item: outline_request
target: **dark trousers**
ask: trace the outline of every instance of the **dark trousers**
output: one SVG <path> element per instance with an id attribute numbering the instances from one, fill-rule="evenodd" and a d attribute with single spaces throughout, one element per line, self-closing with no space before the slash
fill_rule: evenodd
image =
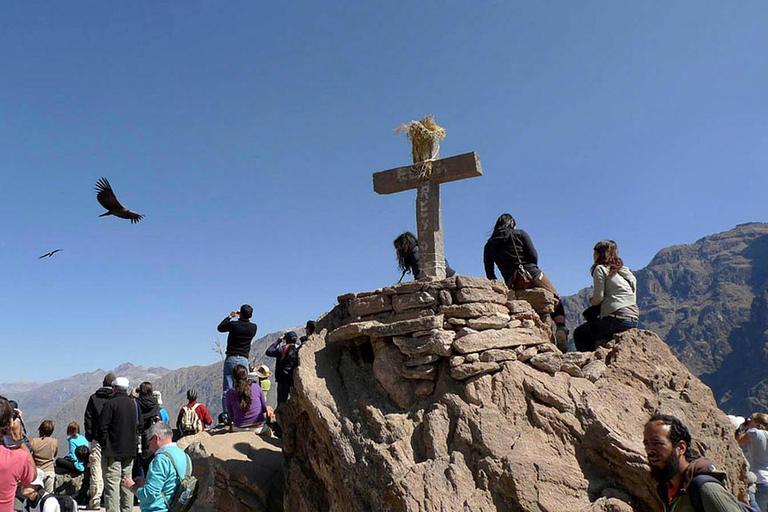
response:
<path id="1" fill-rule="evenodd" d="M 620 318 L 609 316 L 590 321 L 580 325 L 574 330 L 573 337 L 576 350 L 581 352 L 594 351 L 596 347 L 595 345 L 598 340 L 608 340 L 612 338 L 614 334 L 619 333 L 638 326 L 637 319 Z"/>
<path id="2" fill-rule="evenodd" d="M 284 382 L 279 382 L 278 380 L 277 387 L 277 404 L 278 406 L 288 400 L 290 393 L 290 389 L 292 384 Z"/>

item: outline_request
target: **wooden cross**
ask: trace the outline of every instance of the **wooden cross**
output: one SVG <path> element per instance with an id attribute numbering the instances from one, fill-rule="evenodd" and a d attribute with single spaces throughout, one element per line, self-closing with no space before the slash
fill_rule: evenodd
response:
<path id="1" fill-rule="evenodd" d="M 374 191 L 379 194 L 389 194 L 417 188 L 416 206 L 419 252 L 419 263 L 420 277 L 435 277 L 442 280 L 446 273 L 439 184 L 483 175 L 479 157 L 474 151 L 465 154 L 383 171 L 373 174 Z M 431 165 L 431 176 L 428 178 L 422 177 L 424 164 Z"/>

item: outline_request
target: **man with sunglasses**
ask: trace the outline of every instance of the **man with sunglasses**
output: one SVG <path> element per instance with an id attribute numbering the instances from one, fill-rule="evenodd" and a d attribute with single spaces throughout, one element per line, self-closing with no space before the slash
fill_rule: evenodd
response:
<path id="1" fill-rule="evenodd" d="M 150 464 L 146 479 L 137 476 L 135 480 L 128 475 L 124 476 L 122 480 L 122 485 L 138 496 L 141 511 L 146 512 L 167 511 L 179 487 L 181 478 L 191 474 L 192 470 L 191 460 L 172 440 L 173 431 L 167 423 L 160 422 L 152 425 L 147 432 L 149 447 L 155 454 Z"/>

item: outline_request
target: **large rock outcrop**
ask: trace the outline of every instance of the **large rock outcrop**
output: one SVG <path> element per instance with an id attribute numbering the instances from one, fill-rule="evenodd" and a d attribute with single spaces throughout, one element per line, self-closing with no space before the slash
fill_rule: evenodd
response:
<path id="1" fill-rule="evenodd" d="M 275 439 L 267 439 L 250 432 L 219 432 L 207 432 L 182 438 L 177 444 L 191 457 L 193 465 L 193 473 L 198 480 L 198 497 L 192 509 L 195 512 L 280 512 L 284 510 L 283 505 L 284 482 L 282 465 L 283 461 L 280 443 Z"/>
<path id="2" fill-rule="evenodd" d="M 550 341 L 550 327 L 525 301 L 511 300 L 503 285 L 483 279 L 460 276 L 442 281 L 422 280 L 366 293 L 340 296 L 338 306 L 318 322 L 319 330 L 302 349 L 293 396 L 279 414 L 283 424 L 286 482 L 285 509 L 293 511 L 357 511 L 486 510 L 547 512 L 661 510 L 647 468 L 642 442 L 643 424 L 653 412 L 671 413 L 683 419 L 717 466 L 729 473 L 735 493 L 744 495 L 742 458 L 727 418 L 716 406 L 711 391 L 678 362 L 661 339 L 649 331 L 628 331 L 593 353 L 560 353 Z"/>

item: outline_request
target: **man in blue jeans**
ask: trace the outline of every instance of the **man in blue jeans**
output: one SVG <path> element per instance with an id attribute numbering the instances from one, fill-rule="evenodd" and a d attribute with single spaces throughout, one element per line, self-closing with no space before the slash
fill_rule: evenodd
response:
<path id="1" fill-rule="evenodd" d="M 253 312 L 253 307 L 245 303 L 238 311 L 232 311 L 217 327 L 218 332 L 228 332 L 226 351 L 226 357 L 223 370 L 223 383 L 222 410 L 226 412 L 226 392 L 233 387 L 233 380 L 232 373 L 235 366 L 239 364 L 249 368 L 249 358 L 251 343 L 257 331 L 257 324 L 250 322 Z M 236 316 L 240 318 L 236 321 L 231 321 Z"/>

